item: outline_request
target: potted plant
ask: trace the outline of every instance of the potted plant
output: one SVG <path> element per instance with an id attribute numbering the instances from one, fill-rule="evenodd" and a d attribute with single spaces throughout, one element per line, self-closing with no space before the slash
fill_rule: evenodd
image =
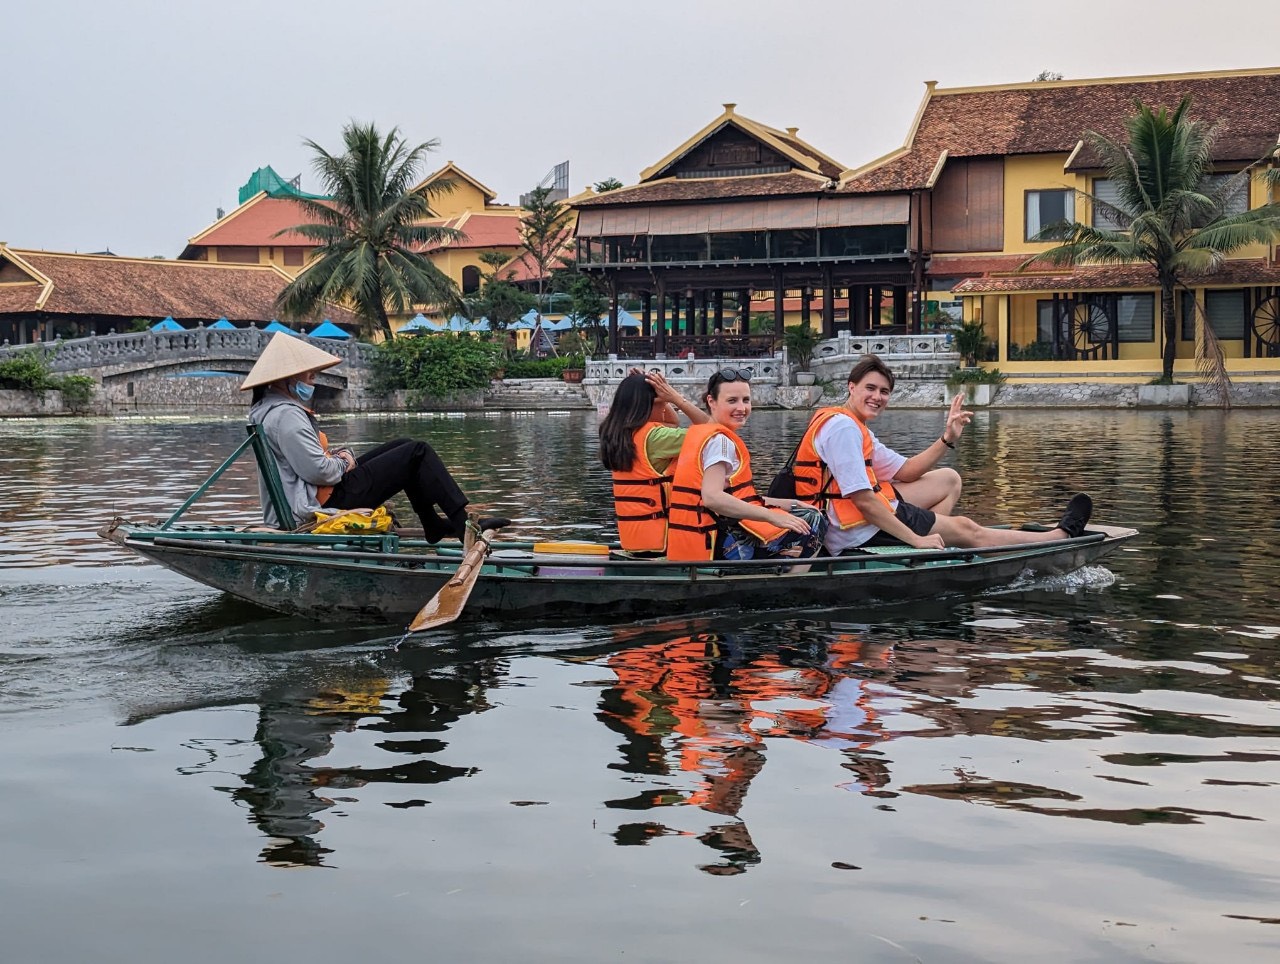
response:
<path id="1" fill-rule="evenodd" d="M 953 340 L 955 349 L 962 357 L 965 367 L 971 368 L 976 366 L 978 358 L 984 356 L 989 342 L 985 327 L 981 321 L 969 321 L 963 323 L 955 332 Z"/>
<path id="2" fill-rule="evenodd" d="M 575 330 L 570 330 L 561 335 L 557 346 L 565 359 L 565 366 L 562 372 L 563 381 L 574 383 L 581 382 L 585 373 L 584 340 L 580 333 Z"/>
<path id="3" fill-rule="evenodd" d="M 784 332 L 784 343 L 790 360 L 796 367 L 796 383 L 802 385 L 812 385 L 817 377 L 808 370 L 819 340 L 818 333 L 807 325 L 788 326 Z"/>

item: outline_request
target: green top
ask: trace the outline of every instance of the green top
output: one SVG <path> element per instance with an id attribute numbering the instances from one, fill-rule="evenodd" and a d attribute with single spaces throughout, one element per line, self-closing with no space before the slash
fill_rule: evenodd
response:
<path id="1" fill-rule="evenodd" d="M 687 429 L 678 427 L 660 427 L 652 430 L 645 439 L 645 453 L 651 465 L 659 472 L 664 472 L 669 465 L 679 454 Z"/>

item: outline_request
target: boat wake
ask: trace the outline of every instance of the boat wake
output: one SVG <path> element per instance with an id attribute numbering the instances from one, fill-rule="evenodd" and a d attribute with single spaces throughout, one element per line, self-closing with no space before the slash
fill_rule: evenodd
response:
<path id="1" fill-rule="evenodd" d="M 987 594 L 992 595 L 1036 589 L 1074 593 L 1084 590 L 1096 590 L 1108 588 L 1118 580 L 1115 574 L 1104 565 L 1086 566 L 1069 573 L 1052 575 L 1038 574 L 1026 568 L 1013 582 L 1003 588 L 992 590 Z"/>

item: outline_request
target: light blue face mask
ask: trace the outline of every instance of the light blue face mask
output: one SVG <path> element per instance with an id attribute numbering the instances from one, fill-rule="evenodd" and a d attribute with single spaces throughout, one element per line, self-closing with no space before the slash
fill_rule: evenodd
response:
<path id="1" fill-rule="evenodd" d="M 315 390 L 314 386 L 300 381 L 294 381 L 291 387 L 292 392 L 298 400 L 305 404 L 311 402 L 315 394 Z"/>

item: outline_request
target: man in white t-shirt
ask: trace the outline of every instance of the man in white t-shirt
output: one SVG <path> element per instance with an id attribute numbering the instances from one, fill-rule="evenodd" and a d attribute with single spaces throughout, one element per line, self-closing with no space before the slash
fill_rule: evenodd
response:
<path id="1" fill-rule="evenodd" d="M 886 409 L 895 382 L 893 374 L 877 356 L 865 356 L 851 371 L 848 382 L 849 396 L 841 411 L 822 419 L 815 433 L 812 423 L 806 435 L 819 461 L 822 480 L 830 477 L 832 497 L 827 505 L 828 527 L 824 543 L 832 556 L 867 545 L 899 544 L 920 548 L 979 548 L 1057 540 L 1082 536 L 1093 508 L 1089 495 L 1077 494 L 1070 501 L 1058 527 L 1044 532 L 985 528 L 966 517 L 950 515 L 962 491 L 960 475 L 952 469 L 935 467 L 942 457 L 956 445 L 973 414 L 963 409 L 961 394 L 953 398 L 940 439 L 910 459 L 881 444 L 867 426 Z M 865 455 L 867 437 L 870 441 L 870 455 Z"/>

